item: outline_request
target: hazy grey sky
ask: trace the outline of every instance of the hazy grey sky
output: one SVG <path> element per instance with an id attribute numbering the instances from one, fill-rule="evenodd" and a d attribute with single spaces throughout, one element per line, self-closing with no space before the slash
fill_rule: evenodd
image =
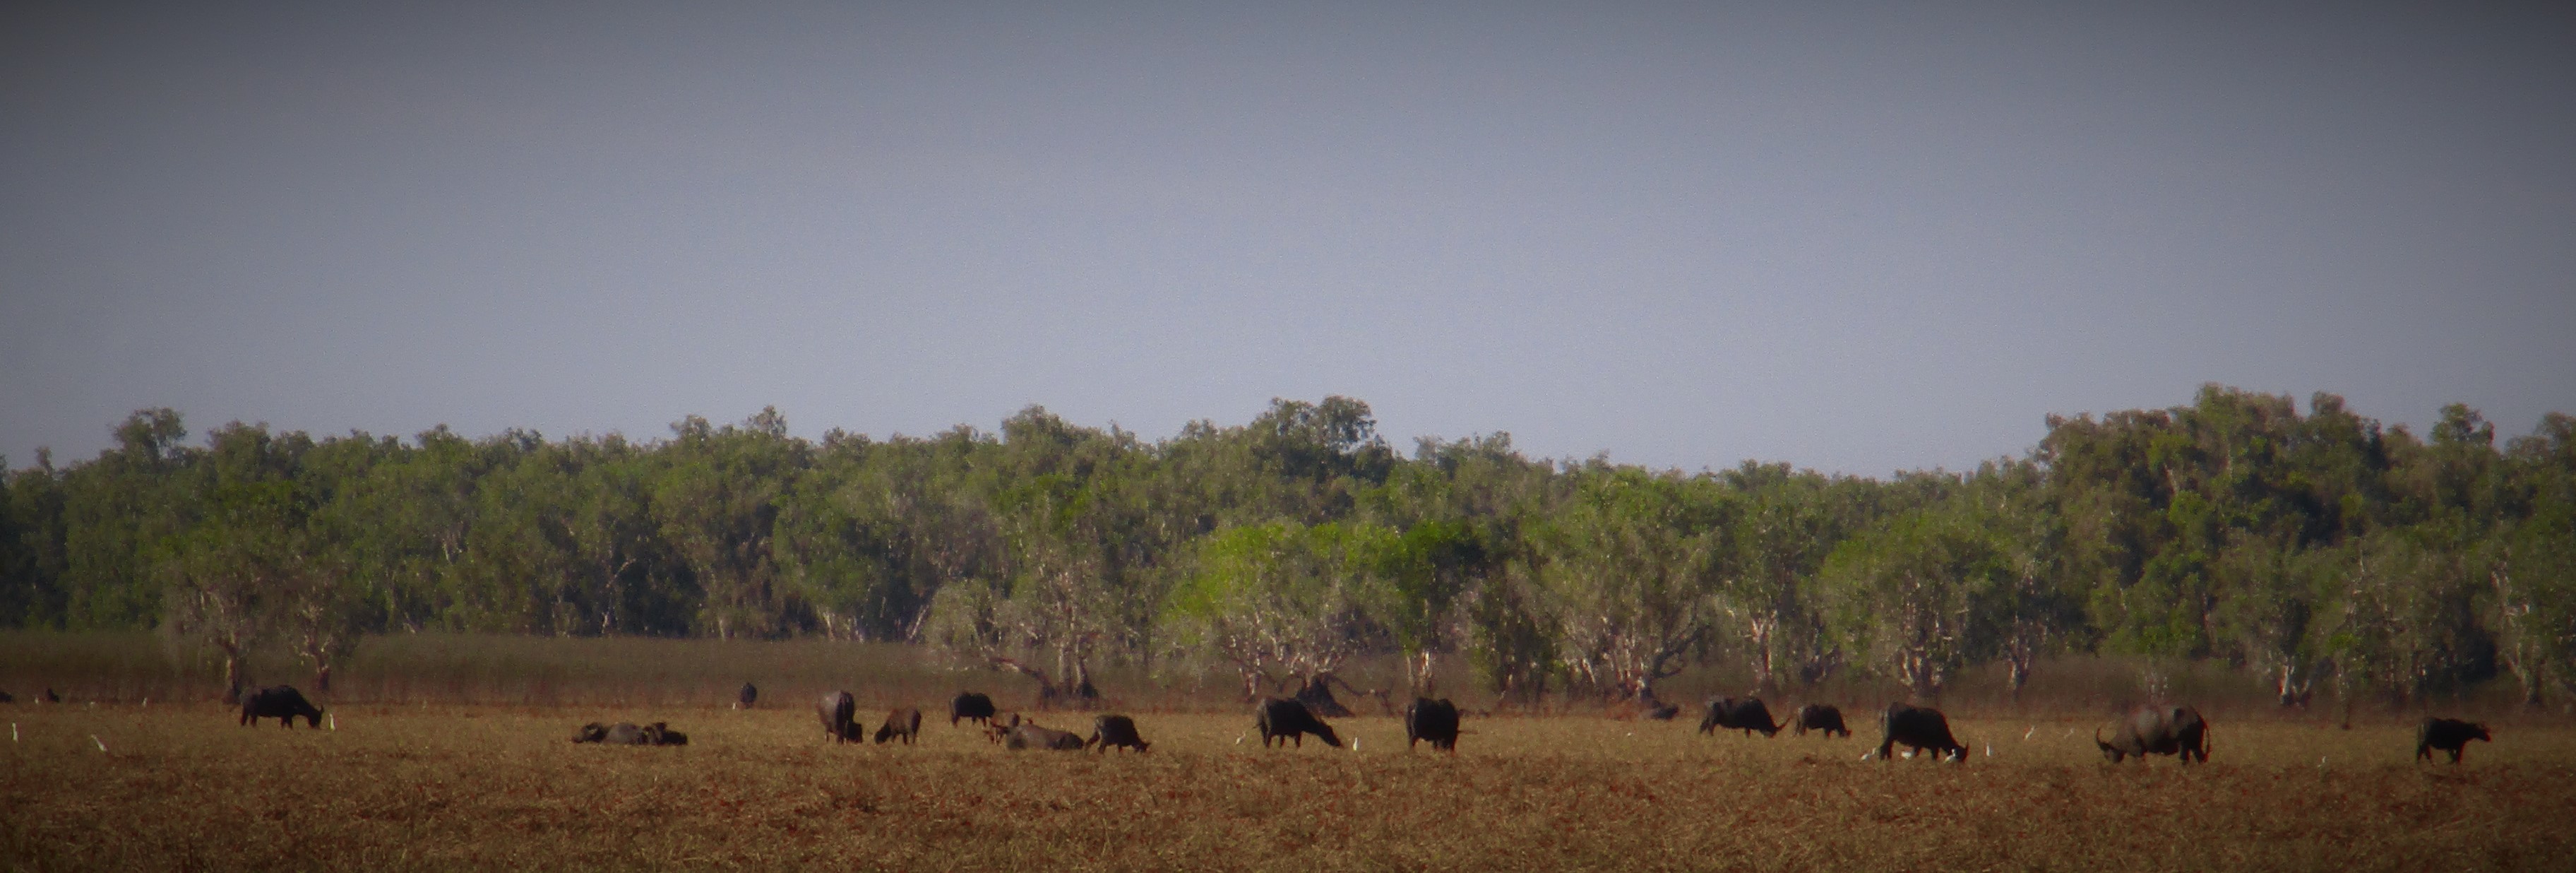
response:
<path id="1" fill-rule="evenodd" d="M 2510 436 L 2576 401 L 2576 14 L 2567 3 L 1406 4 L 544 3 L 11 5 L 0 11 L 0 453 L 19 466 L 48 444 L 62 463 L 93 456 L 132 409 L 177 407 L 197 432 L 235 418 L 317 433 L 533 430 L 658 436 L 686 413 L 729 422 L 776 404 L 800 434 L 990 428 L 1025 404 L 1160 439 L 1194 418 L 1240 424 L 1276 397 L 1366 399 L 1392 441 L 1508 430 L 1525 450 L 1695 469 L 1757 458 L 1871 475 L 2023 452 L 2043 434 L 2043 415 L 2186 404 L 2201 383 L 2346 396 L 2360 413 L 2420 427 L 2447 401 L 2479 406 Z"/>

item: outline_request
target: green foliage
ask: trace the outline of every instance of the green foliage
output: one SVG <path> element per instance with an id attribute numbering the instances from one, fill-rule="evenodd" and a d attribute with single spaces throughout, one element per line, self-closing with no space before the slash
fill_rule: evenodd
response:
<path id="1" fill-rule="evenodd" d="M 1407 682 L 1427 693 L 1436 658 L 1459 657 L 1489 689 L 1525 701 L 1551 688 L 1651 699 L 1656 681 L 1693 665 L 1728 664 L 1765 690 L 1816 683 L 1856 667 L 1929 696 L 1966 666 L 2000 661 L 2017 691 L 2046 654 L 2088 652 L 2229 664 L 2262 676 L 2293 702 L 2319 681 L 2406 700 L 2510 674 L 2532 704 L 2576 687 L 2576 419 L 2557 414 L 2499 451 L 2494 426 L 2466 406 L 2445 407 L 2426 438 L 2352 413 L 2338 397 L 2289 398 L 2208 385 L 2185 406 L 2053 419 L 2029 457 L 1869 480 L 1757 463 L 1697 474 L 1524 457 L 1505 434 L 1418 441 L 1410 458 L 1388 449 L 1365 402 L 1278 400 L 1241 427 L 1195 421 L 1164 441 L 1075 425 L 1030 406 L 990 433 L 964 427 L 926 437 L 792 436 L 774 409 L 729 426 L 690 416 L 659 441 L 530 434 L 311 437 L 230 423 L 192 445 L 176 411 L 143 409 L 115 427 L 115 447 L 81 463 L 0 471 L 0 626 L 161 629 L 231 658 L 266 646 L 324 674 L 363 633 L 411 629 L 549 635 L 798 636 L 928 643 L 956 662 L 1021 670 L 1051 692 L 1084 696 L 1095 666 L 1150 670 L 1170 658 L 1230 665 L 1250 690 L 1324 674 L 1358 652 L 1401 655 Z"/>

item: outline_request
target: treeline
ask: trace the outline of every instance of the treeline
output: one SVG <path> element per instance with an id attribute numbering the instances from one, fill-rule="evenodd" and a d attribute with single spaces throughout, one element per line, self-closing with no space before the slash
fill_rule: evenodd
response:
<path id="1" fill-rule="evenodd" d="M 1700 474 L 1524 457 L 1504 434 L 1391 448 L 1360 401 L 1281 402 L 1240 428 L 1197 422 L 1163 441 L 1072 425 L 1034 406 L 990 433 L 963 426 L 929 438 L 791 437 L 774 409 L 727 427 L 690 417 L 657 442 L 533 434 L 314 437 L 233 422 L 193 446 L 177 412 L 145 409 L 116 427 L 116 446 L 85 463 L 8 470 L 0 510 L 0 626 L 159 629 L 222 657 L 235 690 L 242 657 L 282 649 L 313 667 L 319 683 L 365 634 L 431 629 L 567 635 L 790 636 L 913 641 L 1030 675 L 1050 697 L 1088 698 L 1096 666 L 1233 670 L 1251 691 L 1320 688 L 1356 654 L 1398 653 L 1418 686 L 1439 658 L 1464 658 L 1489 690 L 1522 700 L 1552 691 L 1652 699 L 1656 682 L 1694 664 L 1729 663 L 1773 689 L 1863 670 L 1931 697 L 1967 666 L 1999 662 L 2016 691 L 2044 656 L 2085 651 L 2225 661 L 2266 677 L 2292 703 L 2324 681 L 2348 695 L 2442 694 L 2509 672 L 2528 703 L 2576 691 L 2576 419 L 2557 413 L 2503 447 L 2476 411 L 2451 405 L 2427 438 L 2359 416 L 2320 393 L 2303 416 L 2289 398 L 2207 386 L 2190 406 L 2060 419 L 2027 457 L 1876 480 L 1756 463 Z"/>

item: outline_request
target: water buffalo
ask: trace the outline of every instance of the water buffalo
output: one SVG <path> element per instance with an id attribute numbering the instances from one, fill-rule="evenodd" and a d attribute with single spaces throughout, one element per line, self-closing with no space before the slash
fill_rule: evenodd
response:
<path id="1" fill-rule="evenodd" d="M 306 719 L 310 727 L 320 727 L 322 711 L 308 702 L 295 687 L 281 685 L 262 689 L 243 697 L 239 725 L 253 725 L 259 718 L 278 718 L 283 726 L 291 727 L 293 718 L 300 716 Z"/>
<path id="2" fill-rule="evenodd" d="M 1284 742 L 1292 740 L 1301 748 L 1303 735 L 1312 734 L 1330 746 L 1340 748 L 1342 743 L 1333 729 L 1318 718 L 1302 703 L 1294 699 L 1266 698 L 1257 712 L 1256 726 L 1262 737 L 1264 747 L 1268 749 L 1274 739 Z"/>
<path id="3" fill-rule="evenodd" d="M 640 737 L 638 745 L 681 746 L 688 744 L 688 738 L 685 733 L 669 729 L 665 722 L 655 722 L 638 730 Z"/>
<path id="4" fill-rule="evenodd" d="M 1146 752 L 1150 744 L 1141 739 L 1134 722 L 1129 716 L 1117 714 L 1103 714 L 1094 719 L 1094 731 L 1084 742 L 1086 748 L 1096 747 L 1098 751 L 1105 754 L 1111 747 L 1130 748 L 1140 753 Z"/>
<path id="5" fill-rule="evenodd" d="M 1742 729 L 1748 738 L 1752 732 L 1759 731 L 1772 738 L 1785 726 L 1774 722 L 1765 704 L 1758 698 L 1728 698 L 1711 700 L 1698 731 L 1703 734 L 1710 734 L 1719 729 Z"/>
<path id="6" fill-rule="evenodd" d="M 1882 715 L 1883 740 L 1876 753 L 1882 761 L 1888 758 L 1895 744 L 1902 743 L 1919 753 L 1926 751 L 1950 755 L 1954 761 L 1965 763 L 1967 749 L 1952 736 L 1944 715 L 1937 709 L 1894 703 Z"/>
<path id="7" fill-rule="evenodd" d="M 855 721 L 855 699 L 848 691 L 823 696 L 818 703 L 818 712 L 823 729 L 835 744 L 858 741 L 861 736 L 861 729 Z"/>
<path id="8" fill-rule="evenodd" d="M 2185 706 L 2166 708 L 2141 708 L 2119 724 L 2116 734 L 2107 741 L 2102 738 L 2100 728 L 2096 732 L 2097 746 L 2108 760 L 2117 763 L 2132 755 L 2144 759 L 2148 754 L 2178 755 L 2183 763 L 2206 762 L 2208 753 L 2208 734 L 2206 722 L 2194 708 Z"/>
<path id="9" fill-rule="evenodd" d="M 873 735 L 874 742 L 881 745 L 899 737 L 905 745 L 912 745 L 919 734 L 921 714 L 917 708 L 905 707 L 889 711 L 883 726 Z"/>
<path id="10" fill-rule="evenodd" d="M 14 696 L 4 691 L 0 691 L 0 704 L 14 704 L 15 700 Z"/>
<path id="11" fill-rule="evenodd" d="M 738 690 L 736 705 L 737 709 L 752 709 L 758 696 L 758 690 L 752 683 L 747 682 Z"/>
<path id="12" fill-rule="evenodd" d="M 1420 741 L 1430 741 L 1436 750 L 1454 751 L 1459 732 L 1460 716 L 1454 704 L 1447 699 L 1417 698 L 1405 711 L 1405 721 L 1409 751 Z"/>
<path id="13" fill-rule="evenodd" d="M 1802 736 L 1811 730 L 1819 731 L 1829 738 L 1838 733 L 1846 738 L 1851 735 L 1838 708 L 1830 705 L 1809 704 L 1800 708 L 1793 717 L 1794 735 Z"/>
<path id="14" fill-rule="evenodd" d="M 2419 726 L 2416 759 L 2429 760 L 2434 749 L 2448 751 L 2452 763 L 2459 764 L 2467 741 L 2475 740 L 2492 742 L 2488 728 L 2483 724 L 2444 718 L 2429 718 Z"/>
<path id="15" fill-rule="evenodd" d="M 989 726 L 997 711 L 991 699 L 984 694 L 975 692 L 961 692 L 952 699 L 950 712 L 952 727 L 956 726 L 961 720 L 973 721 L 985 724 Z"/>
<path id="16" fill-rule="evenodd" d="M 688 744 L 688 738 L 684 733 L 669 729 L 664 721 L 641 726 L 623 721 L 611 726 L 594 722 L 585 725 L 578 730 L 572 742 L 614 745 L 657 745 L 678 746 Z"/>
<path id="17" fill-rule="evenodd" d="M 1007 750 L 1033 749 L 1068 751 L 1082 751 L 1085 747 L 1084 739 L 1077 734 L 1043 727 L 1031 722 L 1023 722 L 1009 729 L 1004 745 Z"/>
<path id="18" fill-rule="evenodd" d="M 603 725 L 596 722 L 584 725 L 572 741 L 578 743 L 593 743 L 615 745 L 640 745 L 647 744 L 645 729 L 632 723 L 622 722 L 612 725 Z"/>
<path id="19" fill-rule="evenodd" d="M 1010 713 L 1006 718 L 997 715 L 987 720 L 983 728 L 988 741 L 997 744 L 1005 743 L 1011 729 L 1016 727 L 1023 722 L 1018 713 Z"/>

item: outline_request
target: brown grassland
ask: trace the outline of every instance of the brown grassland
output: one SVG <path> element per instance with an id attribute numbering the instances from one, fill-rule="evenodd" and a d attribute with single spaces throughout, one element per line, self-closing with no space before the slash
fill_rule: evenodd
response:
<path id="1" fill-rule="evenodd" d="M 1876 740 L 1872 718 L 1854 713 L 1855 738 L 1699 736 L 1692 721 L 1623 721 L 1585 713 L 1470 718 L 1457 755 L 1406 749 L 1400 723 L 1381 714 L 1334 720 L 1356 748 L 1262 749 L 1246 714 L 1137 706 L 1150 754 L 1009 752 L 945 721 L 943 702 L 913 688 L 874 695 L 861 712 L 874 726 L 888 697 L 914 696 L 929 717 L 919 746 L 832 746 L 819 730 L 806 689 L 781 685 L 750 712 L 687 701 L 497 703 L 346 699 L 329 705 L 336 730 L 237 727 L 235 713 L 211 702 L 126 699 L 0 706 L 13 737 L 0 753 L 0 868 L 159 870 L 642 869 L 1321 870 L 2567 870 L 2576 857 L 2576 731 L 2547 716 L 2498 723 L 2495 742 L 2471 744 L 2466 764 L 2412 762 L 2412 731 L 2393 713 L 2340 730 L 2327 718 L 2214 717 L 2213 762 L 2186 768 L 2170 758 L 2110 766 L 2091 747 L 2096 717 L 2052 718 L 1990 710 L 1953 723 L 1974 754 L 1966 764 L 1858 760 Z M 668 721 L 692 740 L 680 748 L 583 746 L 567 740 L 584 721 Z M 1088 716 L 1047 712 L 1042 722 L 1088 733 Z"/>

